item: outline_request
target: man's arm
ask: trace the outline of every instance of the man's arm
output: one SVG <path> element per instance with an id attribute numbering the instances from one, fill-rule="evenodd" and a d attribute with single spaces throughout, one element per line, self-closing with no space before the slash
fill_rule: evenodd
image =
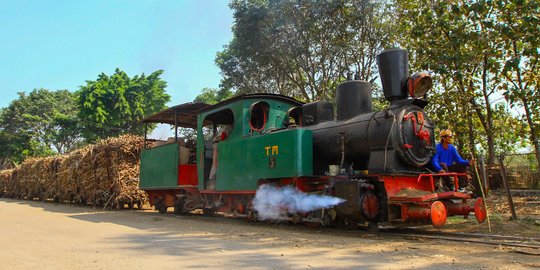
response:
<path id="1" fill-rule="evenodd" d="M 457 151 L 457 149 L 452 145 L 451 149 L 452 153 L 453 161 L 461 165 L 469 166 L 470 164 L 471 163 L 467 160 L 464 160 L 459 154 Z"/>
<path id="2" fill-rule="evenodd" d="M 439 151 L 437 151 L 433 156 L 431 160 L 431 164 L 435 171 L 439 172 L 443 171 L 439 163 Z"/>

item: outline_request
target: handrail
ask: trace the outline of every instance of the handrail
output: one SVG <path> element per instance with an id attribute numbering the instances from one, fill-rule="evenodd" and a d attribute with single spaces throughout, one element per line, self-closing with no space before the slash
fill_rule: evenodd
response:
<path id="1" fill-rule="evenodd" d="M 465 176 L 468 174 L 467 173 L 447 172 L 443 173 L 427 174 L 420 174 L 417 179 L 417 182 L 420 182 L 422 178 L 426 178 L 430 181 L 431 185 L 432 191 L 435 191 L 435 186 L 434 177 L 450 176 L 454 178 L 454 191 L 457 191 L 459 187 L 459 181 L 458 176 Z"/>

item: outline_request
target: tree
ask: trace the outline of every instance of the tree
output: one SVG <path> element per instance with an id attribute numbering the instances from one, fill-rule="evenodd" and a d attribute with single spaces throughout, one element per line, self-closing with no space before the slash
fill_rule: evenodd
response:
<path id="1" fill-rule="evenodd" d="M 522 108 L 524 113 L 523 117 L 528 125 L 529 131 L 529 139 L 534 148 L 538 167 L 540 169 L 540 145 L 539 141 L 540 133 L 540 96 L 539 92 L 540 82 L 539 69 L 540 45 L 540 38 L 538 34 L 540 30 L 540 3 L 537 1 L 507 0 L 494 2 L 497 12 L 498 21 L 495 27 L 501 34 L 499 41 L 503 44 L 504 51 L 503 55 L 504 63 L 503 75 L 505 80 L 501 87 L 504 91 L 504 96 L 512 106 L 518 106 Z"/>
<path id="2" fill-rule="evenodd" d="M 343 75 L 349 71 L 357 72 L 362 80 L 373 80 L 375 75 L 375 56 L 386 44 L 388 30 L 384 21 L 388 18 L 384 3 L 367 1 L 310 1 L 302 0 L 294 1 L 234 0 L 230 5 L 234 11 L 235 23 L 233 30 L 234 38 L 217 57 L 216 62 L 220 68 L 223 76 L 222 85 L 239 93 L 247 93 L 266 92 L 284 94 L 306 102 L 333 99 L 336 86 L 343 80 Z"/>
<path id="3" fill-rule="evenodd" d="M 62 119 L 75 119 L 78 111 L 76 105 L 76 95 L 66 90 L 52 91 L 44 89 L 35 89 L 27 95 L 24 91 L 19 93 L 19 98 L 11 102 L 8 107 L 4 108 L 0 113 L 0 129 L 2 144 L 1 148 L 2 152 L 1 157 L 16 163 L 20 162 L 27 157 L 44 156 L 55 153 L 63 153 L 71 148 L 80 136 L 77 127 L 76 119 L 69 123 L 62 122 Z M 67 127 L 68 124 L 73 131 L 71 134 L 61 134 L 61 130 Z"/>
<path id="4" fill-rule="evenodd" d="M 502 147 L 494 143 L 513 132 L 505 129 L 505 126 L 497 126 L 496 123 L 502 123 L 504 118 L 511 117 L 506 110 L 495 109 L 495 102 L 501 95 L 499 88 L 502 83 L 501 74 L 503 65 L 501 59 L 503 48 L 498 30 L 495 26 L 500 20 L 497 7 L 490 1 L 395 1 L 401 24 L 399 29 L 402 31 L 401 44 L 406 44 L 413 55 L 414 65 L 431 71 L 443 86 L 437 89 L 445 91 L 438 95 L 438 103 L 433 111 L 437 118 L 445 122 L 444 118 L 449 118 L 446 123 L 456 125 L 462 131 L 457 134 L 468 134 L 458 140 L 467 145 L 470 152 L 475 153 L 475 144 L 486 142 L 489 163 L 494 163 L 497 150 L 501 151 Z M 440 107 L 453 108 L 453 111 L 445 110 Z M 477 134 L 482 134 L 484 138 L 479 138 Z"/>
<path id="5" fill-rule="evenodd" d="M 213 105 L 218 103 L 233 96 L 232 92 L 228 89 L 224 88 L 220 89 L 207 88 L 203 88 L 200 93 L 194 100 L 194 102 L 197 102 L 209 104 Z"/>
<path id="6" fill-rule="evenodd" d="M 170 96 L 165 92 L 166 82 L 161 79 L 162 70 L 157 71 L 147 76 L 144 74 L 135 76 L 131 78 L 123 71 L 116 69 L 114 74 L 110 76 L 103 73 L 99 74 L 96 81 L 87 81 L 85 86 L 82 86 L 79 91 L 79 98 L 78 102 L 80 109 L 79 117 L 83 124 L 83 135 L 86 140 L 91 142 L 97 139 L 128 133 L 137 134 L 143 134 L 143 129 L 139 122 L 146 116 L 160 111 L 166 108 L 165 104 L 170 100 Z"/>

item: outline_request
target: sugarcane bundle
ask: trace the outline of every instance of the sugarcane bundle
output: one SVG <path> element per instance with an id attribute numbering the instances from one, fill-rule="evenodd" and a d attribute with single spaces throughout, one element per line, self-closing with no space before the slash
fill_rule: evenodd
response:
<path id="1" fill-rule="evenodd" d="M 44 193 L 44 198 L 48 199 L 52 199 L 56 202 L 60 201 L 63 193 L 62 188 L 60 184 L 60 166 L 65 156 L 55 156 L 51 157 L 47 168 L 43 172 L 44 184 L 45 188 Z"/>
<path id="2" fill-rule="evenodd" d="M 70 153 L 69 155 L 64 156 L 64 158 L 59 161 L 58 169 L 56 178 L 57 178 L 59 188 L 57 193 L 59 201 L 68 202 L 70 203 L 79 202 L 79 168 L 82 156 L 82 150 L 80 149 Z"/>
<path id="3" fill-rule="evenodd" d="M 129 134 L 115 138 L 109 138 L 62 156 L 28 159 L 15 169 L 0 171 L 0 193 L 11 197 L 33 199 L 61 201 L 70 203 L 89 204 L 106 208 L 119 207 L 125 205 L 141 204 L 148 199 L 146 193 L 138 188 L 139 178 L 139 154 L 143 146 L 143 138 Z"/>
<path id="4" fill-rule="evenodd" d="M 31 189 L 32 191 L 35 185 L 34 180 L 32 168 L 39 158 L 29 158 L 22 163 L 17 169 L 17 180 L 20 184 L 15 186 L 18 188 L 14 190 L 17 198 L 21 198 L 32 199 Z"/>
<path id="5" fill-rule="evenodd" d="M 52 176 L 51 166 L 54 159 L 54 157 L 45 157 L 35 161 L 31 168 L 31 184 L 29 187 L 29 199 L 37 198 L 43 200 L 47 198 L 46 195 L 50 185 L 50 180 Z"/>
<path id="6" fill-rule="evenodd" d="M 8 196 L 8 192 L 9 188 L 8 188 L 10 183 L 13 172 L 13 169 L 8 169 L 10 170 L 0 170 L 0 197 L 3 197 Z"/>
<path id="7" fill-rule="evenodd" d="M 13 198 L 19 198 L 18 190 L 20 189 L 19 186 L 21 185 L 19 181 L 18 180 L 17 173 L 18 175 L 18 170 L 14 169 L 10 170 L 12 171 L 7 183 L 6 188 L 7 189 L 5 193 L 6 195 L 6 197 Z"/>
<path id="8" fill-rule="evenodd" d="M 94 186 L 93 193 L 95 202 L 104 207 L 121 207 L 125 205 L 141 204 L 147 199 L 146 194 L 138 188 L 139 176 L 139 153 L 143 146 L 143 141 L 141 137 L 129 135 L 125 135 L 117 138 L 111 138 L 96 144 L 93 153 L 93 162 L 97 165 L 93 167 Z"/>

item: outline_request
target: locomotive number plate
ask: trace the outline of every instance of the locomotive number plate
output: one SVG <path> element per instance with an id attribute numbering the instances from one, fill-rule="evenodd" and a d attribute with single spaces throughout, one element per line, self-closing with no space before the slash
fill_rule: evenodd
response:
<path id="1" fill-rule="evenodd" d="M 276 163 L 276 158 L 274 157 L 270 157 L 269 160 L 269 168 L 273 169 L 274 167 L 275 169 Z"/>

